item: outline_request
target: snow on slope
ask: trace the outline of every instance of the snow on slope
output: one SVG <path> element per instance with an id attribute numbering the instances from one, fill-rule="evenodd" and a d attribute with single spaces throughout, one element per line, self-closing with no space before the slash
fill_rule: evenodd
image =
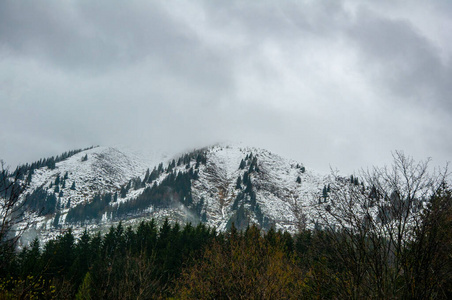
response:
<path id="1" fill-rule="evenodd" d="M 205 224 L 224 231 L 237 214 L 237 196 L 244 193 L 245 188 L 237 188 L 237 177 L 243 178 L 248 170 L 251 159 L 247 159 L 247 166 L 240 168 L 241 161 L 251 156 L 256 159 L 258 171 L 251 172 L 249 177 L 252 183 L 256 201 L 263 215 L 277 229 L 296 230 L 294 208 L 300 206 L 309 219 L 314 220 L 314 212 L 312 205 L 329 179 L 304 168 L 302 164 L 281 157 L 266 150 L 232 145 L 218 145 L 202 149 L 206 157 L 206 164 L 200 164 L 197 170 L 199 176 L 191 181 L 191 195 L 193 199 L 193 204 L 190 208 L 178 202 L 166 208 L 155 208 L 151 204 L 140 212 L 129 214 L 122 220 L 125 224 L 135 224 L 141 220 L 151 218 L 162 219 L 169 216 L 170 220 L 182 222 L 186 221 L 197 222 L 202 219 L 194 214 L 193 206 L 202 204 L 202 212 L 205 217 Z M 142 180 L 147 169 L 151 170 L 162 161 L 165 168 L 173 158 L 177 161 L 178 157 L 156 152 L 144 156 L 136 151 L 117 147 L 98 147 L 78 153 L 56 164 L 54 171 L 44 167 L 35 171 L 28 192 L 43 186 L 50 194 L 55 187 L 49 188 L 58 176 L 63 179 L 67 171 L 68 177 L 60 200 L 62 205 L 59 229 L 52 227 L 53 215 L 42 216 L 36 219 L 37 223 L 34 230 L 41 231 L 40 235 L 49 238 L 66 228 L 72 227 L 75 234 L 81 233 L 86 226 L 92 230 L 103 230 L 111 225 L 113 220 L 105 213 L 99 221 L 86 223 L 82 229 L 79 224 L 65 223 L 65 215 L 78 204 L 92 201 L 94 195 L 117 192 L 132 179 L 139 176 Z M 142 194 L 147 188 L 160 183 L 169 173 L 165 170 L 158 178 L 142 187 L 130 189 L 126 196 L 108 205 L 113 206 L 132 201 Z M 249 222 L 260 223 L 248 197 L 244 205 Z M 173 168 L 173 174 L 186 173 L 189 169 L 184 163 Z M 192 158 L 189 164 L 193 169 L 196 164 L 196 159 Z M 73 182 L 75 182 L 75 190 L 70 189 Z M 86 154 L 88 159 L 83 161 Z"/>
<path id="2" fill-rule="evenodd" d="M 63 161 L 57 163 L 55 169 L 42 168 L 35 171 L 30 186 L 27 191 L 27 193 L 39 187 L 50 187 L 50 184 L 54 182 L 59 175 L 62 180 L 67 171 L 68 178 L 63 189 L 64 201 L 61 205 L 66 205 L 70 199 L 72 206 L 88 200 L 96 193 L 113 192 L 119 189 L 121 185 L 128 181 L 132 177 L 141 176 L 149 165 L 137 157 L 123 152 L 118 149 L 109 147 L 96 147 L 76 154 Z M 85 162 L 81 160 L 86 154 L 88 158 Z M 75 183 L 75 190 L 71 189 L 72 183 Z"/>
<path id="3" fill-rule="evenodd" d="M 119 191 L 120 187 L 128 182 L 130 179 L 143 176 L 148 168 L 152 168 L 163 160 L 169 155 L 158 151 L 148 152 L 144 154 L 124 146 L 117 146 L 115 147 L 97 147 L 87 150 L 82 151 L 62 161 L 58 162 L 53 170 L 46 167 L 34 170 L 32 179 L 23 195 L 28 195 L 33 193 L 36 189 L 41 188 L 45 190 L 49 194 L 54 193 L 55 189 L 55 180 L 59 177 L 61 182 L 67 173 L 67 178 L 64 187 L 60 183 L 59 188 L 62 193 L 55 193 L 59 200 L 61 207 L 60 213 L 61 213 L 60 221 L 64 221 L 66 213 L 72 208 L 82 203 L 90 202 L 96 194 L 114 193 Z M 59 231 L 52 227 L 53 215 L 34 217 L 32 226 L 25 238 L 26 241 L 31 241 L 37 234 L 47 239 L 55 236 Z M 74 228 L 74 233 L 81 233 L 84 228 Z M 75 189 L 71 188 L 73 183 L 75 183 Z M 87 161 L 82 160 L 86 155 Z"/>
<path id="4" fill-rule="evenodd" d="M 311 171 L 307 170 L 303 172 L 296 162 L 288 160 L 267 151 L 260 151 L 257 155 L 260 172 L 256 173 L 255 181 L 255 185 L 257 189 L 257 198 L 261 205 L 264 213 L 274 216 L 274 220 L 277 228 L 285 229 L 291 231 L 295 230 L 294 224 L 296 220 L 293 212 L 296 207 L 301 207 L 308 216 L 313 216 L 313 212 L 310 211 L 314 199 L 318 197 L 323 186 L 326 185 L 329 179 L 327 176 L 322 176 Z M 300 184 L 296 181 L 299 176 L 301 180 Z"/>
<path id="5" fill-rule="evenodd" d="M 293 213 L 294 205 L 298 207 L 304 207 L 307 214 L 315 197 L 327 183 L 328 177 L 319 175 L 309 171 L 303 172 L 299 163 L 285 159 L 277 155 L 261 149 L 228 145 L 229 146 L 215 146 L 208 149 L 207 156 L 207 165 L 199 171 L 199 180 L 192 182 L 192 192 L 194 201 L 199 201 L 202 197 L 206 203 L 207 223 L 221 230 L 225 229 L 230 219 L 234 214 L 233 202 L 240 191 L 236 187 L 237 178 L 243 176 L 245 171 L 239 168 L 241 160 L 250 154 L 257 158 L 257 165 L 260 171 L 251 173 L 251 180 L 255 189 L 257 201 L 263 213 L 274 222 L 275 228 L 295 231 L 295 217 Z M 296 183 L 298 175 L 301 179 L 301 183 Z M 257 219 L 250 220 L 257 223 Z"/>
<path id="6" fill-rule="evenodd" d="M 249 150 L 231 146 L 215 146 L 208 149 L 207 154 L 207 165 L 199 171 L 199 180 L 192 183 L 192 194 L 194 199 L 199 201 L 202 197 L 204 199 L 208 218 L 208 224 L 223 230 L 231 214 L 231 206 L 237 193 L 233 188 L 239 173 L 239 166 L 242 159 L 244 159 Z"/>

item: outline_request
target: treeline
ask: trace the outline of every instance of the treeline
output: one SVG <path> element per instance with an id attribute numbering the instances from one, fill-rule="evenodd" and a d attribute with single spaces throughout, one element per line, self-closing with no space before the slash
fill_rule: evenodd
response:
<path id="1" fill-rule="evenodd" d="M 56 239 L 49 241 L 41 248 L 37 238 L 30 246 L 17 253 L 9 253 L 8 263 L 0 273 L 0 298 L 27 298 L 52 299 L 56 298 L 71 299 L 124 299 L 137 298 L 146 299 L 164 297 L 170 295 L 184 267 L 191 266 L 202 253 L 205 247 L 219 237 L 215 231 L 201 224 L 195 227 L 189 224 L 182 227 L 177 223 L 172 225 L 166 220 L 160 228 L 152 219 L 150 222 L 143 222 L 134 230 L 130 227 L 125 228 L 120 224 L 116 227 L 112 227 L 105 236 L 89 234 L 85 231 L 80 238 L 76 239 L 70 230 Z"/>
<path id="2" fill-rule="evenodd" d="M 29 211 L 37 213 L 39 215 L 48 215 L 57 213 L 61 210 L 65 208 L 61 201 L 61 197 L 63 197 L 63 191 L 66 187 L 66 182 L 69 176 L 68 172 L 65 172 L 64 176 L 60 177 L 60 174 L 57 174 L 55 181 L 50 183 L 49 187 L 46 190 L 43 185 L 38 187 L 30 193 L 26 193 L 23 208 Z M 70 189 L 75 190 L 75 182 L 73 181 Z M 66 204 L 67 208 L 70 206 L 70 199 Z"/>
<path id="3" fill-rule="evenodd" d="M 446 188 L 433 195 L 429 207 L 422 215 L 424 230 L 414 231 L 412 239 L 406 240 L 400 249 L 383 254 L 377 246 L 389 243 L 390 239 L 379 240 L 378 236 L 369 234 L 363 239 L 359 232 L 352 234 L 344 230 L 303 230 L 294 235 L 272 229 L 265 233 L 253 224 L 241 232 L 233 225 L 226 233 L 218 233 L 201 224 L 195 227 L 188 225 L 171 224 L 166 220 L 161 227 L 157 227 L 155 222 L 141 223 L 135 230 L 118 225 L 103 237 L 99 234 L 92 236 L 85 232 L 77 241 L 69 230 L 59 238 L 47 242 L 41 250 L 36 239 L 30 247 L 18 253 L 11 253 L 8 266 L 0 273 L 0 298 L 14 297 L 23 298 L 34 296 L 44 299 L 60 298 L 93 299 L 152 299 L 165 298 L 186 299 L 367 299 L 451 299 L 452 293 L 452 192 Z"/>
<path id="4" fill-rule="evenodd" d="M 60 155 L 54 156 L 37 161 L 30 164 L 28 163 L 23 165 L 19 165 L 12 174 L 12 176 L 18 175 L 22 178 L 19 179 L 24 179 L 23 176 L 27 175 L 27 182 L 31 181 L 31 178 L 35 170 L 43 167 L 47 167 L 52 170 L 55 169 L 57 163 L 67 159 L 68 158 L 83 151 L 89 150 L 95 148 L 93 146 L 83 149 L 78 149 L 65 152 Z"/>
<path id="5" fill-rule="evenodd" d="M 302 208 L 296 211 L 299 232 L 294 235 L 272 229 L 265 231 L 247 222 L 240 225 L 240 231 L 232 221 L 227 232 L 219 233 L 201 224 L 197 226 L 172 224 L 166 220 L 159 228 L 154 221 L 141 223 L 137 228 L 112 227 L 105 236 L 84 234 L 77 240 L 70 231 L 41 247 L 36 239 L 29 248 L 16 252 L 13 243 L 6 243 L 2 228 L 0 238 L 0 299 L 22 298 L 59 299 L 167 299 L 372 299 L 452 299 L 452 192 L 447 182 L 447 170 L 437 176 L 427 176 L 427 162 L 417 164 L 397 152 L 393 169 L 377 169 L 372 173 L 348 179 L 338 177 L 323 189 L 315 206 L 318 216 L 313 230 L 307 228 Z M 188 172 L 176 172 L 178 162 L 172 161 L 165 170 L 161 164 L 156 172 L 168 174 L 148 198 L 143 198 L 144 205 L 157 199 L 156 207 L 178 201 L 190 206 L 189 184 L 197 169 L 190 159 L 180 159 Z M 245 173 L 237 180 L 236 221 L 245 219 L 248 209 L 253 207 L 253 177 L 260 174 L 257 158 L 250 156 L 240 164 Z M 118 197 L 111 194 L 97 197 L 94 205 L 101 205 L 84 212 L 95 218 L 101 216 L 100 212 Z M 129 182 L 129 189 L 144 184 L 140 180 Z M 201 213 L 203 200 L 196 205 L 190 204 L 194 210 Z M 133 212 L 141 203 L 136 201 L 126 212 Z M 147 183 L 152 174 L 148 172 Z"/>

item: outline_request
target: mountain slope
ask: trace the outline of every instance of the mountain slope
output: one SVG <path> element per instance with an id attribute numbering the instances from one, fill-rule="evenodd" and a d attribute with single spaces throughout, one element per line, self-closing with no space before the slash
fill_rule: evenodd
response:
<path id="1" fill-rule="evenodd" d="M 233 223 L 241 229 L 253 222 L 266 230 L 273 226 L 277 229 L 296 230 L 297 222 L 296 213 L 302 209 L 309 219 L 312 202 L 321 195 L 322 188 L 328 184 L 328 177 L 319 175 L 307 169 L 301 164 L 281 157 L 266 150 L 229 145 L 223 146 L 219 145 L 186 153 L 165 163 L 150 162 L 115 148 L 99 147 L 80 152 L 56 164 L 54 170 L 45 167 L 34 170 L 26 195 L 31 209 L 37 214 L 34 231 L 44 236 L 52 236 L 60 231 L 71 227 L 76 233 L 88 228 L 92 230 L 103 229 L 115 222 L 121 221 L 127 224 L 134 224 L 144 219 L 155 218 L 160 220 L 167 217 L 174 221 L 185 222 L 203 222 L 220 230 L 225 230 Z"/>

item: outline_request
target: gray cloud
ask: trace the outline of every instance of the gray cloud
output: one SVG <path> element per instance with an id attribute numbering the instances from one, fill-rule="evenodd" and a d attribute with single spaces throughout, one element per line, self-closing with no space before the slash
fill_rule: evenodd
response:
<path id="1" fill-rule="evenodd" d="M 361 11 L 356 22 L 360 25 L 350 27 L 349 35 L 363 55 L 363 59 L 370 62 L 370 71 L 376 72 L 376 78 L 383 88 L 388 88 L 393 93 L 397 94 L 403 99 L 410 99 L 414 101 L 432 102 L 444 102 L 435 104 L 451 106 L 451 102 L 447 99 L 452 87 L 452 69 L 450 64 L 445 65 L 441 60 L 440 53 L 438 49 L 412 25 L 406 21 L 388 19 L 381 16 L 377 16 L 368 11 Z"/>
<path id="2" fill-rule="evenodd" d="M 449 19 L 452 8 L 447 2 L 426 3 L 422 1 L 393 5 L 386 1 L 344 1 L 315 1 L 260 2 L 226 1 L 222 2 L 74 1 L 1 1 L 0 10 L 0 156 L 11 164 L 30 161 L 71 149 L 97 144 L 109 145 L 124 144 L 146 149 L 154 147 L 186 149 L 224 141 L 237 141 L 266 148 L 298 160 L 319 171 L 328 171 L 330 165 L 346 172 L 369 165 L 389 162 L 392 150 L 401 149 L 421 159 L 431 155 L 439 164 L 450 159 L 452 137 L 448 129 L 452 125 L 450 93 L 452 76 L 450 62 L 452 46 L 443 30 L 452 29 Z"/>

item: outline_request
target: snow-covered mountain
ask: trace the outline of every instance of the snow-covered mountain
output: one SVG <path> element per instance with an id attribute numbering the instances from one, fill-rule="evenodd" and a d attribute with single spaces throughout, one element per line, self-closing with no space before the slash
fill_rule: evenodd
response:
<path id="1" fill-rule="evenodd" d="M 142 220 L 153 218 L 161 220 L 167 217 L 173 221 L 197 223 L 202 222 L 221 230 L 225 230 L 234 222 L 237 227 L 242 228 L 253 222 L 265 230 L 273 226 L 277 229 L 296 230 L 298 213 L 302 210 L 309 220 L 314 220 L 314 214 L 311 209 L 315 199 L 321 196 L 322 190 L 329 182 L 329 178 L 306 168 L 302 163 L 283 158 L 266 150 L 232 145 L 216 145 L 169 158 L 161 154 L 154 154 L 152 159 L 145 159 L 141 156 L 119 148 L 97 147 L 79 152 L 57 162 L 53 166 L 27 170 L 24 176 L 30 183 L 23 195 L 33 216 L 34 223 L 27 237 L 31 238 L 36 234 L 45 237 L 51 237 L 68 228 L 73 228 L 75 233 L 80 232 L 86 228 L 93 230 L 102 230 L 120 221 L 126 224 L 134 224 Z"/>

